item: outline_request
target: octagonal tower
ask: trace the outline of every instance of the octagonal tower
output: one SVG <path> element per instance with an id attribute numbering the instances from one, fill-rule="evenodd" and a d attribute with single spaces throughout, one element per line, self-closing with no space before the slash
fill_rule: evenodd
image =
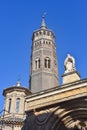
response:
<path id="1" fill-rule="evenodd" d="M 41 91 L 47 89 L 54 87 L 58 85 L 58 72 L 57 59 L 56 52 L 55 37 L 54 32 L 53 34 L 52 30 L 48 29 L 45 23 L 44 17 L 42 17 L 42 21 L 41 26 L 39 29 L 34 32 L 33 31 L 32 42 L 32 46 L 31 61 L 31 65 L 30 82 L 30 88 L 33 93 Z"/>

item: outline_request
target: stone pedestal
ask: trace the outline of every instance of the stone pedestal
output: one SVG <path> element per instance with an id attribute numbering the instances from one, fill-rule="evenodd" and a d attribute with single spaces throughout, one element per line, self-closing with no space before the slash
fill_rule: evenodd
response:
<path id="1" fill-rule="evenodd" d="M 62 75 L 63 79 L 63 84 L 65 84 L 77 81 L 78 80 L 80 80 L 80 76 L 78 72 L 76 71 L 71 71 L 73 72 L 69 72 Z"/>

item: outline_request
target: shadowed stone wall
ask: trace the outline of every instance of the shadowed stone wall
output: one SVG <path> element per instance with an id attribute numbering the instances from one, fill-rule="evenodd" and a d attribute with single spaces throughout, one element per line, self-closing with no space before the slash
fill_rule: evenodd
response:
<path id="1" fill-rule="evenodd" d="M 72 130 L 74 129 L 87 130 L 87 97 L 82 97 L 84 98 L 74 99 L 70 101 L 54 104 L 55 105 L 45 107 L 43 108 L 37 109 L 34 111 L 27 112 L 27 117 L 24 123 L 24 125 L 22 129 L 23 130 L 53 130 Z"/>

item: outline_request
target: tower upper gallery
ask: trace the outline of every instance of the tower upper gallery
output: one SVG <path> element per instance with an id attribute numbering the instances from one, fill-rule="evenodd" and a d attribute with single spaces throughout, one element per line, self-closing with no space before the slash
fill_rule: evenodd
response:
<path id="1" fill-rule="evenodd" d="M 44 17 L 42 17 L 42 20 L 40 28 L 34 32 L 33 31 L 32 42 L 31 61 L 31 67 L 30 82 L 30 86 L 31 90 L 33 93 L 41 91 L 47 89 L 54 87 L 58 85 L 58 71 L 57 60 L 56 51 L 55 40 L 55 36 L 53 32 L 51 31 L 53 30 L 48 29 L 45 22 Z"/>
<path id="2" fill-rule="evenodd" d="M 54 39 L 55 41 L 55 36 L 52 30 L 48 29 L 46 25 L 44 17 L 42 17 L 42 20 L 41 25 L 39 29 L 33 32 L 32 41 L 33 43 L 36 39 L 37 40 L 40 38 L 46 38 L 50 40 L 54 41 L 54 44 L 55 42 Z"/>

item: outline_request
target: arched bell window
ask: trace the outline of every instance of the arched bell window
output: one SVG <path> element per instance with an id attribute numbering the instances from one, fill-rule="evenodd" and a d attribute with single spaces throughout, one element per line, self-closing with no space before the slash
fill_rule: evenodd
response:
<path id="1" fill-rule="evenodd" d="M 18 98 L 16 99 L 16 103 L 15 112 L 18 113 L 19 112 L 20 102 L 20 98 Z"/>
<path id="2" fill-rule="evenodd" d="M 40 67 L 40 63 L 41 65 L 40 61 L 41 63 L 40 58 L 37 58 L 35 61 L 35 69 L 39 69 Z"/>
<path id="3" fill-rule="evenodd" d="M 51 61 L 49 57 L 46 57 L 44 60 L 44 67 L 47 68 L 51 68 Z"/>

